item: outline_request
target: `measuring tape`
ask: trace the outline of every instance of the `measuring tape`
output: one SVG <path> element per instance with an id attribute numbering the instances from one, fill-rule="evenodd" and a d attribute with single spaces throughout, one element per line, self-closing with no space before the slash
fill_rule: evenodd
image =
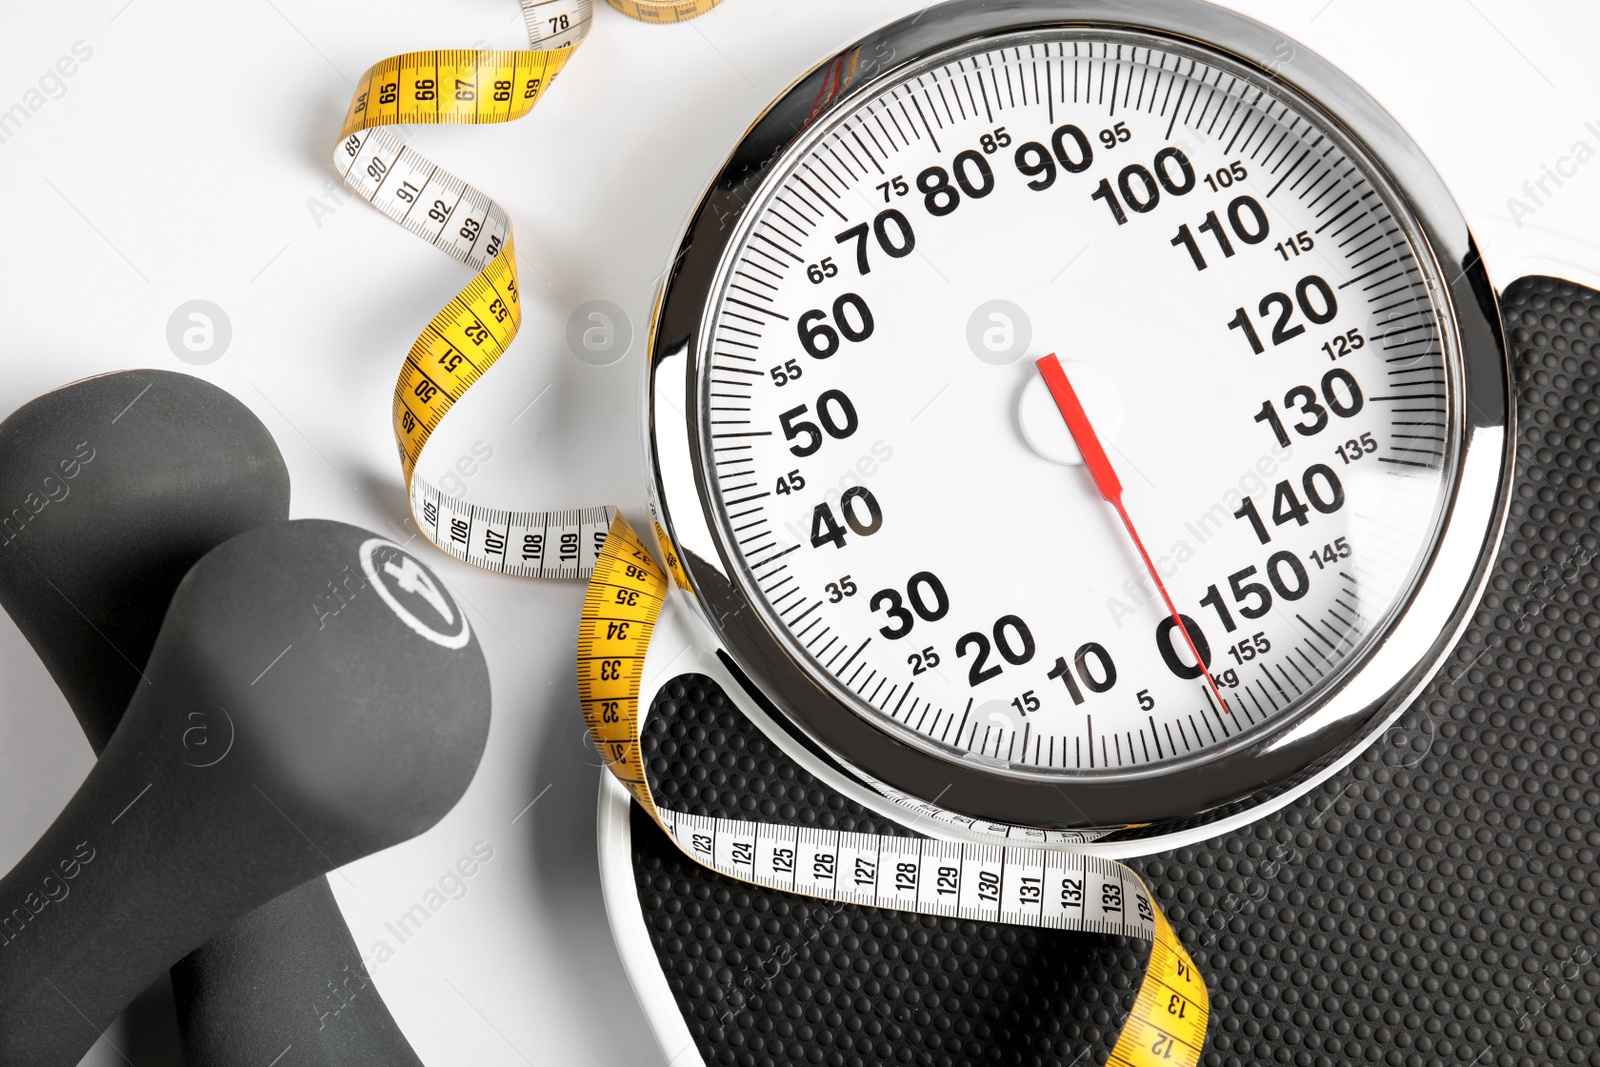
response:
<path id="1" fill-rule="evenodd" d="M 1109 1062 L 1129 1066 L 1198 1063 L 1210 1015 L 1205 983 L 1141 879 L 1124 865 L 1063 847 L 970 843 L 852 833 L 695 816 L 656 806 L 645 773 L 641 749 L 640 683 L 647 647 L 666 595 L 667 575 L 612 506 L 560 511 L 512 511 L 482 507 L 444 493 L 415 473 L 426 444 L 448 412 L 509 348 L 520 327 L 521 309 L 511 220 L 492 198 L 410 148 L 392 126 L 494 123 L 519 119 L 531 110 L 591 30 L 594 0 L 521 0 L 530 50 L 432 50 L 391 57 L 365 72 L 347 114 L 333 158 L 347 186 L 396 222 L 478 273 L 432 320 L 405 357 L 393 397 L 393 425 L 407 492 L 418 529 L 438 548 L 473 566 L 523 577 L 590 578 L 578 638 L 578 686 L 588 731 L 607 766 L 680 849 L 699 863 L 742 881 L 830 900 L 966 919 L 1135 937 L 1153 943 L 1145 977 Z M 721 0 L 608 0 L 614 8 L 640 21 L 671 23 L 702 15 Z M 668 560 L 680 582 L 688 585 L 674 558 Z"/>
<path id="2" fill-rule="evenodd" d="M 502 123 L 526 116 L 589 33 L 593 19 L 593 0 L 520 0 L 531 48 L 526 50 L 430 50 L 391 57 L 370 68 L 360 80 L 334 151 L 335 164 L 348 188 L 396 222 L 478 273 L 420 334 L 403 362 L 393 398 L 393 426 L 411 509 L 419 530 L 438 548 L 470 564 L 496 572 L 530 577 L 581 578 L 589 575 L 616 511 L 610 507 L 548 512 L 495 510 L 453 498 L 415 473 L 425 445 L 448 412 L 509 348 L 521 325 L 521 310 L 512 226 L 508 213 L 492 198 L 410 148 L 393 126 Z M 691 19 L 715 7 L 722 0 L 609 0 L 621 13 L 645 22 L 669 23 Z"/>
<path id="3" fill-rule="evenodd" d="M 1153 942 L 1142 985 L 1108 1062 L 1133 1067 L 1160 1064 L 1194 1065 L 1199 1061 L 1209 1020 L 1209 997 L 1203 980 L 1140 877 L 1123 864 L 1068 849 L 973 843 L 855 833 L 698 816 L 669 810 L 655 803 L 646 775 L 642 750 L 641 682 L 648 645 L 667 592 L 667 576 L 626 521 L 617 517 L 601 549 L 586 595 L 578 634 L 578 692 L 590 736 L 607 766 L 685 855 L 729 877 L 775 889 L 831 900 L 969 920 L 1128 936 Z"/>

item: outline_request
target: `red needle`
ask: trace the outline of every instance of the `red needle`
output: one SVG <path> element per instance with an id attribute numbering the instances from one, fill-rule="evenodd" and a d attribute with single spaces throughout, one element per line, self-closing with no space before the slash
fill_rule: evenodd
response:
<path id="1" fill-rule="evenodd" d="M 1223 710 L 1231 712 L 1216 685 L 1123 504 L 1123 487 L 1105 452 L 1097 434 L 1056 355 L 1051 354 L 1035 362 L 1069 430 L 1100 493 L 1116 510 L 1179 631 L 1200 668 L 1202 675 Z"/>

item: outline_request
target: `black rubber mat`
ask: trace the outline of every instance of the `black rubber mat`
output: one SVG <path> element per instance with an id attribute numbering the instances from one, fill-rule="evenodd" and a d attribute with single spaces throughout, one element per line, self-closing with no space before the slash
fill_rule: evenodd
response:
<path id="1" fill-rule="evenodd" d="M 1135 861 L 1208 981 L 1213 1009 L 1206 1065 L 1600 1064 L 1600 735 L 1600 565 L 1600 293 L 1551 279 L 1522 279 L 1505 294 L 1502 308 L 1516 359 L 1520 426 L 1515 490 L 1504 545 L 1471 628 L 1427 691 L 1385 736 L 1326 784 L 1253 826 L 1200 845 Z M 1133 995 L 1145 947 L 1137 942 L 929 917 L 804 898 L 739 884 L 687 860 L 636 808 L 633 817 L 634 867 L 642 907 L 660 964 L 705 1062 L 718 1065 L 1065 1065 L 1104 1063 Z M 647 722 L 645 744 L 653 786 L 664 805 L 689 812 L 886 833 L 906 832 L 830 792 L 776 751 L 705 678 L 683 677 L 662 693 Z"/>

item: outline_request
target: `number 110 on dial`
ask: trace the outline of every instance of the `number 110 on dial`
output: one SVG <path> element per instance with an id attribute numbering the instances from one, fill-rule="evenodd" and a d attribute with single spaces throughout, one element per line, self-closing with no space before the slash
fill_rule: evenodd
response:
<path id="1" fill-rule="evenodd" d="M 698 362 L 699 447 L 716 533 L 763 628 L 852 714 L 916 745 L 1060 775 L 1113 773 L 1208 751 L 1316 702 L 1408 589 L 1429 546 L 1451 449 L 1449 369 L 1430 283 L 1441 284 L 1368 163 L 1323 118 L 1219 59 L 1083 30 L 1048 30 L 1019 44 L 979 45 L 881 82 L 807 131 L 741 215 L 722 265 Z M 1120 481 L 1121 502 L 1149 557 L 1147 566 L 1050 405 L 1037 405 L 1034 359 L 1056 352 Z M 991 303 L 1006 302 L 1015 352 L 996 353 L 979 342 Z"/>

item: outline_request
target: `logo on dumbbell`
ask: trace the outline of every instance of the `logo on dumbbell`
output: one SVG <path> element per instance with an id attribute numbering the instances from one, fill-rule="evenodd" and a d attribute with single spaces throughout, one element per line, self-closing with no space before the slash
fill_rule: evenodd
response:
<path id="1" fill-rule="evenodd" d="M 362 544 L 359 554 L 363 570 L 383 600 L 401 621 L 419 635 L 447 649 L 463 648 L 471 638 L 468 622 L 439 587 L 432 574 L 396 544 L 381 538 L 373 538 Z"/>

